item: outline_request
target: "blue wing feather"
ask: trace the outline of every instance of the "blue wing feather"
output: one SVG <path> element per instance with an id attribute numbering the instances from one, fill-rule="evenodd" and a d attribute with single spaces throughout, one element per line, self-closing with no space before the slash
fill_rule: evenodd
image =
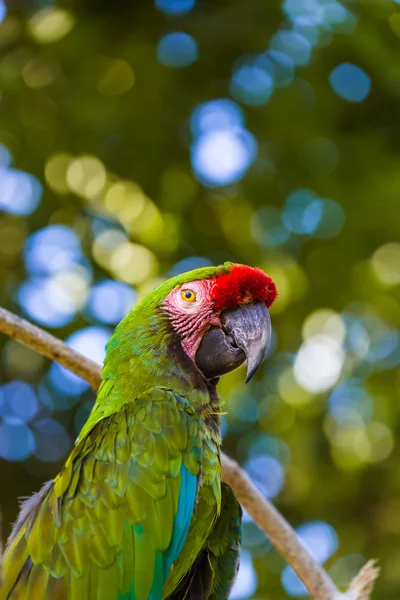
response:
<path id="1" fill-rule="evenodd" d="M 167 550 L 164 554 L 164 584 L 166 580 L 171 567 L 179 555 L 186 539 L 194 510 L 197 488 L 197 477 L 189 472 L 183 464 L 181 470 L 181 485 L 178 503 L 178 508 L 176 516 L 174 520 L 171 542 Z"/>

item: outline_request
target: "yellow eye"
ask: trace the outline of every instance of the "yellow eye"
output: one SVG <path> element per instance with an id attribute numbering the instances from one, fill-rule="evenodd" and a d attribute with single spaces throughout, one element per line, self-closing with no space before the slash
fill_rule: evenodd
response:
<path id="1" fill-rule="evenodd" d="M 188 302 L 192 302 L 196 301 L 196 295 L 193 291 L 188 289 L 185 289 L 181 291 L 181 297 L 184 301 Z"/>

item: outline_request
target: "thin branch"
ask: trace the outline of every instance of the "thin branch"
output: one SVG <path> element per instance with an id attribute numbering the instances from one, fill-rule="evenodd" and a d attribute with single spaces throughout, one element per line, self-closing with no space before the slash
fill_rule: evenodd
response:
<path id="1" fill-rule="evenodd" d="M 315 600 L 369 600 L 373 585 L 379 573 L 373 561 L 369 562 L 352 582 L 348 592 L 342 594 L 336 587 L 324 569 L 317 563 L 291 527 L 278 511 L 261 493 L 248 476 L 237 463 L 222 453 L 222 479 L 232 487 L 238 499 L 289 565 L 293 568 Z M 5 309 L 0 307 L 0 331 L 56 362 L 88 381 L 94 390 L 99 387 L 101 367 L 96 363 L 86 358 L 55 337 Z"/>

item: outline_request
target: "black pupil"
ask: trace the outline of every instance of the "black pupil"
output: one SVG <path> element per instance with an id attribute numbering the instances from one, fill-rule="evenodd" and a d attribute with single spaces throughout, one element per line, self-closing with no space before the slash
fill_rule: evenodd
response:
<path id="1" fill-rule="evenodd" d="M 185 296 L 187 299 L 190 299 L 192 295 L 192 292 L 188 291 L 186 291 Z"/>

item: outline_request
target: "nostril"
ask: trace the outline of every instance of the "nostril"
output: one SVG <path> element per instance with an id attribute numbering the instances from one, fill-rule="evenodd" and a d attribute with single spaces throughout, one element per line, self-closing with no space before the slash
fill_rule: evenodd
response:
<path id="1" fill-rule="evenodd" d="M 226 335 L 226 339 L 230 345 L 234 348 L 238 348 L 238 347 L 235 340 L 232 335 Z"/>

